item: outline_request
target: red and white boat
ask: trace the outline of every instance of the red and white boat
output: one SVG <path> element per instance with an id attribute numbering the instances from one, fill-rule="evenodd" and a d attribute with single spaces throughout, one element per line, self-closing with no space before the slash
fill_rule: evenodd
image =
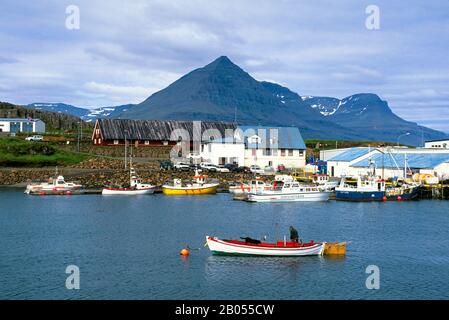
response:
<path id="1" fill-rule="evenodd" d="M 140 178 L 138 178 L 135 171 L 132 167 L 130 170 L 130 188 L 105 188 L 101 191 L 103 195 L 134 195 L 153 194 L 155 190 L 156 186 L 149 184 L 144 184 Z"/>
<path id="2" fill-rule="evenodd" d="M 312 241 L 308 243 L 302 243 L 285 241 L 279 241 L 276 243 L 269 243 L 257 241 L 248 238 L 244 241 L 238 240 L 222 240 L 212 236 L 206 236 L 207 245 L 214 255 L 231 255 L 254 256 L 282 256 L 286 257 L 299 256 L 323 255 L 326 242 L 316 242 Z"/>
<path id="3" fill-rule="evenodd" d="M 70 194 L 71 191 L 80 189 L 84 186 L 71 182 L 66 182 L 63 176 L 59 175 L 56 179 L 50 177 L 49 182 L 34 183 L 28 184 L 24 193 L 29 194 L 53 193 L 63 193 Z"/>
<path id="4" fill-rule="evenodd" d="M 268 190 L 271 188 L 270 184 L 266 184 L 264 181 L 259 178 L 254 179 L 256 180 L 252 180 L 247 183 L 234 184 L 229 186 L 229 192 L 238 195 L 244 194 L 248 193 L 252 191 L 259 191 Z"/>

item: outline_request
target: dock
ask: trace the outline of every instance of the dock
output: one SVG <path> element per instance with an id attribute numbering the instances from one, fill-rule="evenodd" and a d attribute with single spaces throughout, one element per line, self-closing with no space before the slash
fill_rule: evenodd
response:
<path id="1" fill-rule="evenodd" d="M 448 200 L 449 198 L 449 184 L 433 184 L 431 185 L 425 184 L 421 186 L 420 193 L 420 199 L 435 199 Z"/>

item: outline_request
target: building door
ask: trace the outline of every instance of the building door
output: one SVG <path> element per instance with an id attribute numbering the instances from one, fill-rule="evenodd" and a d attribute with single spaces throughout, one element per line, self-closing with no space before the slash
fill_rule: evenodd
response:
<path id="1" fill-rule="evenodd" d="M 10 132 L 12 133 L 16 133 L 20 132 L 20 122 L 11 122 L 10 125 Z"/>
<path id="2" fill-rule="evenodd" d="M 226 164 L 226 157 L 219 157 L 219 165 L 223 165 Z"/>
<path id="3" fill-rule="evenodd" d="M 331 176 L 333 177 L 335 173 L 334 170 L 334 166 L 331 166 Z"/>

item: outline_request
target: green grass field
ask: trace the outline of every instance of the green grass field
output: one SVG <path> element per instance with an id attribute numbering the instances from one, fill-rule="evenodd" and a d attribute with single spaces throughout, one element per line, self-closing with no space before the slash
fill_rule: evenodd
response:
<path id="1" fill-rule="evenodd" d="M 87 156 L 59 149 L 56 144 L 49 142 L 32 142 L 26 141 L 16 138 L 4 138 L 0 140 L 0 166 L 22 167 L 26 166 L 31 167 L 53 166 L 58 165 L 62 166 L 75 164 L 87 159 Z"/>

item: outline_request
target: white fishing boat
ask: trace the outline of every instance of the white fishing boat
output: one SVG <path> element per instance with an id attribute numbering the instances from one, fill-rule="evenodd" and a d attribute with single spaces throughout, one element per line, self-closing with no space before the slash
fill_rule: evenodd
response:
<path id="1" fill-rule="evenodd" d="M 246 200 L 250 202 L 287 202 L 310 201 L 325 201 L 329 200 L 330 193 L 322 190 L 321 190 L 316 186 L 302 185 L 292 177 L 284 175 L 282 176 L 277 176 L 270 189 L 268 190 L 249 192 Z"/>
<path id="2" fill-rule="evenodd" d="M 277 241 L 277 243 L 268 243 L 248 238 L 244 238 L 244 241 L 238 240 L 222 240 L 216 237 L 210 236 L 206 236 L 207 245 L 214 255 L 230 255 L 253 256 L 282 256 L 286 257 L 299 256 L 323 255 L 326 244 L 325 242 L 316 242 L 312 241 L 308 243 L 302 243 L 286 241 Z"/>
<path id="3" fill-rule="evenodd" d="M 101 191 L 103 195 L 134 195 L 153 194 L 156 187 L 150 184 L 141 183 L 143 182 L 137 175 L 134 168 L 130 167 L 130 188 L 112 188 L 114 187 L 105 188 Z"/>
<path id="4" fill-rule="evenodd" d="M 24 192 L 24 193 L 28 194 L 47 193 L 55 193 L 68 192 L 75 190 L 80 189 L 84 186 L 71 182 L 66 182 L 63 176 L 60 175 L 55 178 L 50 178 L 48 182 L 32 183 L 28 184 Z"/>
<path id="5" fill-rule="evenodd" d="M 240 183 L 234 184 L 229 186 L 229 192 L 235 194 L 243 194 L 258 190 L 259 191 L 265 190 L 269 190 L 271 186 L 263 181 L 262 179 L 258 178 L 255 179 L 250 181 L 246 183 Z"/>

